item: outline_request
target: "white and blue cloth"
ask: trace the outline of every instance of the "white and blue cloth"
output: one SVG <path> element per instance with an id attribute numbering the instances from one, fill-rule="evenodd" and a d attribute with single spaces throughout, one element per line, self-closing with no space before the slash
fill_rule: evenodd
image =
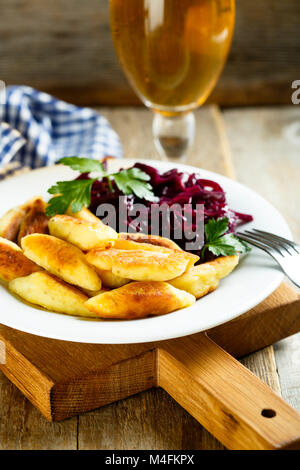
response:
<path id="1" fill-rule="evenodd" d="M 6 89 L 5 98 L 0 105 L 0 168 L 13 160 L 14 166 L 35 168 L 53 164 L 62 157 L 75 156 L 97 159 L 101 159 L 109 155 L 117 158 L 122 156 L 122 149 L 118 135 L 110 126 L 107 120 L 97 112 L 89 108 L 78 107 L 55 98 L 45 93 L 26 86 L 11 86 Z M 2 167 L 1 180 L 5 176 Z"/>

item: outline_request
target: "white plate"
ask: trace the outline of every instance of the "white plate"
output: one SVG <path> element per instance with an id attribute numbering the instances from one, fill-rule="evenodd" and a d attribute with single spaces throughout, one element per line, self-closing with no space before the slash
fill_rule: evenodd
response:
<path id="1" fill-rule="evenodd" d="M 242 259 L 240 264 L 230 276 L 223 280 L 217 290 L 197 301 L 193 306 L 162 316 L 130 321 L 92 321 L 61 314 L 47 312 L 23 303 L 9 293 L 4 287 L 0 285 L 0 323 L 22 331 L 41 336 L 63 340 L 88 343 L 127 343 L 148 342 L 183 336 L 206 330 L 236 317 L 250 309 L 259 303 L 275 290 L 283 279 L 283 274 L 269 256 L 257 249 L 253 249 L 251 253 Z M 217 181 L 227 193 L 227 199 L 231 208 L 238 211 L 253 214 L 254 222 L 247 225 L 247 228 L 254 227 L 269 231 L 291 239 L 291 233 L 285 221 L 275 208 L 255 192 L 240 184 L 218 174 L 197 168 L 177 164 L 178 169 L 189 172 L 200 172 L 201 177 Z M 46 190 L 57 181 L 74 178 L 75 173 L 67 167 L 57 166 L 34 171 L 27 174 L 15 177 L 0 183 L 0 214 L 36 195 L 47 197 Z M 174 164 L 162 162 L 146 161 L 150 165 L 158 167 L 161 172 L 174 168 Z M 128 166 L 133 163 L 126 160 L 119 163 L 123 166 Z"/>

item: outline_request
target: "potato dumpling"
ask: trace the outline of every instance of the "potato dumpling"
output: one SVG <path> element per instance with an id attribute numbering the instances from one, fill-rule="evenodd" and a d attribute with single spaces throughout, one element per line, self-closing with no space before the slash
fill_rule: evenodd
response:
<path id="1" fill-rule="evenodd" d="M 123 278 L 140 281 L 166 281 L 177 277 L 183 273 L 187 268 L 189 261 L 184 252 L 168 250 L 168 252 L 157 252 L 137 250 L 115 250 L 117 249 L 99 250 L 96 249 L 89 252 L 86 256 L 87 261 L 98 269 L 112 271 L 112 273 Z"/>
<path id="2" fill-rule="evenodd" d="M 16 241 L 17 239 L 20 228 L 26 216 L 33 206 L 37 200 L 42 201 L 41 197 L 34 197 L 22 205 L 9 210 L 0 219 L 0 236 L 7 239 L 12 241 Z"/>
<path id="3" fill-rule="evenodd" d="M 134 282 L 119 288 L 89 299 L 86 303 L 87 308 L 92 312 L 102 318 L 127 319 L 143 318 L 152 315 L 160 315 L 172 312 L 176 310 L 190 306 L 195 302 L 195 297 L 187 292 L 177 289 L 165 282 L 154 282 Z"/>
<path id="4" fill-rule="evenodd" d="M 98 275 L 86 261 L 83 253 L 76 247 L 64 241 L 50 235 L 40 234 L 34 234 L 26 236 L 22 240 L 22 247 L 26 256 L 40 266 L 46 270 L 69 283 L 91 290 L 96 291 L 101 289 L 101 281 Z"/>
<path id="5" fill-rule="evenodd" d="M 45 272 L 37 272 L 25 277 L 21 277 L 11 281 L 9 284 L 9 288 L 13 293 L 18 295 L 22 298 L 27 301 L 45 308 L 51 311 L 72 315 L 77 315 L 87 317 L 96 317 L 93 313 L 86 308 L 85 303 L 89 298 L 79 290 L 61 280 L 56 277 Z"/>
<path id="6" fill-rule="evenodd" d="M 193 295 L 198 299 L 203 296 L 214 290 L 218 287 L 219 281 L 217 277 L 216 269 L 212 266 L 203 264 L 202 265 L 194 266 L 187 271 L 179 277 L 168 282 L 172 285 L 177 288 L 188 292 Z"/>
<path id="7" fill-rule="evenodd" d="M 239 256 L 235 255 L 237 256 L 228 256 L 216 258 L 215 260 L 202 264 L 204 265 L 208 265 L 213 266 L 216 270 L 218 280 L 219 279 L 221 279 L 229 275 L 238 264 L 239 260 Z"/>
<path id="8" fill-rule="evenodd" d="M 185 251 L 180 248 L 175 242 L 169 239 L 160 236 L 152 235 L 148 235 L 140 233 L 119 233 L 119 239 L 115 241 L 114 247 L 120 249 L 138 249 L 153 250 L 158 249 L 158 251 L 163 251 L 167 249 L 170 249 L 174 251 L 179 251 L 185 254 L 189 259 L 187 269 L 191 267 L 200 259 L 199 256 L 193 254 Z"/>
<path id="9" fill-rule="evenodd" d="M 179 253 L 184 254 L 188 261 L 187 269 L 195 264 L 199 260 L 199 256 L 184 251 L 180 249 L 176 249 L 176 250 L 162 246 L 155 245 L 147 243 L 137 242 L 132 240 L 120 239 L 121 238 L 113 240 L 105 240 L 101 243 L 98 244 L 97 249 L 106 250 L 104 249 L 113 248 L 119 250 L 139 250 L 156 252 L 169 253 L 172 251 L 181 252 Z"/>
<path id="10" fill-rule="evenodd" d="M 9 240 L 0 237 L 0 280 L 7 282 L 12 280 L 18 277 L 25 276 L 32 273 L 40 270 L 40 268 L 24 255 L 22 251 L 19 246 Z"/>
<path id="11" fill-rule="evenodd" d="M 125 285 L 130 282 L 130 279 L 124 278 L 115 274 L 112 273 L 112 271 L 101 270 L 97 270 L 97 274 L 98 273 L 103 285 L 110 288 L 117 288 L 122 286 Z"/>
<path id="12" fill-rule="evenodd" d="M 101 225 L 102 223 L 100 219 L 96 216 L 88 209 L 84 207 L 79 211 L 74 213 L 72 211 L 70 207 L 69 207 L 66 213 L 67 215 L 83 220 L 87 222 L 94 223 Z"/>
<path id="13" fill-rule="evenodd" d="M 88 251 L 98 246 L 98 244 L 104 240 L 117 238 L 118 235 L 112 228 L 105 225 L 99 220 L 100 223 L 92 223 L 73 217 L 66 215 L 56 215 L 49 220 L 49 228 L 50 234 L 69 242 L 83 250 Z"/>
<path id="14" fill-rule="evenodd" d="M 33 200 L 20 226 L 20 230 L 18 236 L 18 242 L 21 246 L 21 241 L 24 236 L 35 233 L 49 233 L 48 226 L 48 219 L 45 213 L 46 207 L 46 203 L 39 197 Z"/>
<path id="15" fill-rule="evenodd" d="M 177 278 L 168 282 L 178 289 L 182 289 L 194 295 L 198 299 L 213 291 L 218 287 L 220 279 L 227 277 L 239 262 L 239 256 L 221 256 L 223 257 L 198 265 L 200 266 L 194 266 Z"/>
<path id="16" fill-rule="evenodd" d="M 90 298 L 90 297 L 94 297 L 102 293 L 109 291 L 110 289 L 104 286 L 102 286 L 102 288 L 100 290 L 96 291 L 89 290 L 87 289 L 82 289 L 81 287 L 81 291 L 85 294 Z"/>
<path id="17" fill-rule="evenodd" d="M 145 243 L 156 246 L 159 246 L 172 249 L 175 250 L 181 250 L 181 248 L 173 241 L 167 238 L 155 235 L 149 235 L 141 233 L 125 233 L 123 232 L 119 234 L 119 239 L 124 240 L 130 240 L 139 243 Z"/>
<path id="18" fill-rule="evenodd" d="M 87 262 L 95 268 L 98 273 L 104 271 L 112 271 L 114 261 L 121 252 L 121 250 L 117 250 L 113 248 L 108 249 L 104 250 L 98 248 L 90 251 L 85 255 Z"/>
<path id="19" fill-rule="evenodd" d="M 238 264 L 239 258 L 238 256 L 229 256 L 225 257 L 221 257 L 209 262 L 204 263 L 197 266 L 194 266 L 185 272 L 184 274 L 177 278 L 168 282 L 176 288 L 182 289 L 194 295 L 197 299 L 211 292 L 217 288 L 219 284 L 219 280 L 227 276 L 234 268 Z"/>
<path id="20" fill-rule="evenodd" d="M 26 210 L 22 207 L 17 207 L 6 212 L 0 219 L 0 236 L 4 238 L 12 241 L 16 241 L 20 226 L 22 222 L 26 215 Z"/>

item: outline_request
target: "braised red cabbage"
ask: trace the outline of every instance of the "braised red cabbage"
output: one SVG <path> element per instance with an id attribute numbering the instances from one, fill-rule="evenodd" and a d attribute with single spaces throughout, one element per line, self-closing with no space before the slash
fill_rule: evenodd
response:
<path id="1" fill-rule="evenodd" d="M 228 232 L 234 232 L 238 226 L 253 220 L 252 215 L 237 212 L 229 208 L 226 201 L 226 195 L 224 191 L 218 183 L 214 181 L 201 178 L 199 174 L 189 174 L 180 172 L 176 169 L 169 170 L 161 175 L 157 169 L 141 163 L 136 163 L 133 167 L 138 168 L 150 176 L 150 183 L 153 189 L 154 194 L 159 198 L 159 205 L 164 203 L 171 207 L 174 204 L 178 204 L 182 207 L 186 204 L 191 204 L 191 220 L 193 221 L 190 229 L 196 232 L 196 225 L 193 223 L 196 218 L 196 204 L 204 204 L 204 223 L 207 223 L 210 218 L 216 218 L 228 217 L 229 221 Z M 118 189 L 116 185 L 112 181 L 114 192 L 109 189 L 107 179 L 103 178 L 93 184 L 91 198 L 90 210 L 95 214 L 99 205 L 106 203 L 114 205 L 118 214 L 119 208 L 119 196 L 123 196 L 122 203 L 129 208 L 135 203 L 143 204 L 145 207 L 145 220 L 148 220 L 148 226 L 151 227 L 151 215 L 150 208 L 153 203 L 140 199 L 134 195 L 124 196 Z M 173 214 L 169 221 L 170 227 L 171 239 L 177 224 L 183 224 L 182 214 Z M 137 231 L 146 232 L 145 227 L 141 226 L 135 226 L 133 218 L 128 217 L 124 222 L 128 229 L 134 227 Z M 187 241 L 184 236 L 181 240 L 173 240 L 184 249 Z M 211 259 L 212 255 L 206 249 L 206 259 Z M 78 178 L 89 178 L 88 174 L 83 174 Z M 200 255 L 200 250 L 193 253 Z M 119 230 L 118 223 L 116 229 Z"/>

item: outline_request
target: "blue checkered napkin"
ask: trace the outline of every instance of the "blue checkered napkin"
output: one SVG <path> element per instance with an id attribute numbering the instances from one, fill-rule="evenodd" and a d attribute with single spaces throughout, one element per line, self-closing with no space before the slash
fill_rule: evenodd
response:
<path id="1" fill-rule="evenodd" d="M 89 158 L 100 159 L 108 155 L 122 157 L 122 150 L 119 138 L 106 119 L 95 111 L 89 108 L 78 107 L 59 100 L 45 93 L 23 86 L 12 86 L 7 88 L 5 102 L 0 107 L 0 168 L 10 161 L 18 162 L 23 166 L 34 168 L 54 164 L 58 159 L 68 156 L 76 156 Z"/>
<path id="2" fill-rule="evenodd" d="M 22 147 L 25 145 L 26 142 L 18 130 L 10 128 L 10 125 L 4 122 L 0 122 L 0 167 L 8 164 Z"/>

